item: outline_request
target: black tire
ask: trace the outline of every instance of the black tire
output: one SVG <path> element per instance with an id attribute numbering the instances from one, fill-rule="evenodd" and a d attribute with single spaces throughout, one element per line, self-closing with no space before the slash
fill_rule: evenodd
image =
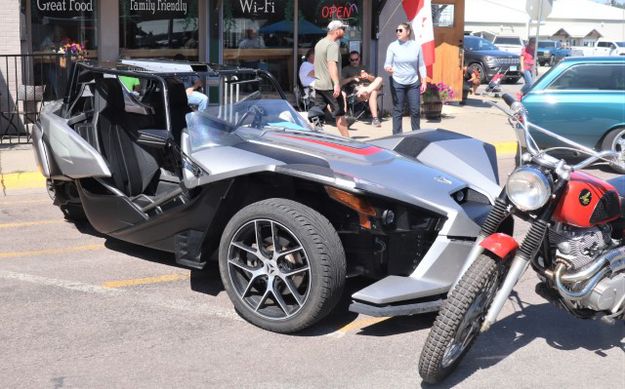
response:
<path id="1" fill-rule="evenodd" d="M 601 145 L 601 150 L 608 150 L 621 152 L 621 151 L 625 150 L 625 127 L 619 127 L 609 132 L 604 138 Z M 616 172 L 621 174 L 625 174 L 625 161 L 619 163 L 616 162 L 610 163 L 610 167 Z"/>
<path id="2" fill-rule="evenodd" d="M 521 77 L 510 77 L 505 79 L 505 83 L 510 84 L 517 84 Z"/>
<path id="3" fill-rule="evenodd" d="M 488 252 L 479 256 L 463 276 L 454 289 L 442 307 L 431 329 L 421 354 L 419 362 L 419 372 L 425 383 L 437 383 L 449 375 L 458 365 L 477 337 L 482 323 L 502 278 L 502 273 L 494 256 Z M 453 347 L 457 342 L 461 343 L 458 349 Z M 466 315 L 473 315 L 473 320 Z"/>
<path id="4" fill-rule="evenodd" d="M 471 75 L 472 74 L 474 70 L 478 70 L 479 74 L 480 74 L 481 82 L 482 84 L 487 82 L 486 75 L 484 69 L 482 65 L 478 63 L 473 63 L 468 66 L 467 70 L 467 74 Z"/>
<path id="5" fill-rule="evenodd" d="M 221 239 L 219 251 L 219 269 L 224 286 L 237 312 L 245 319 L 256 326 L 279 333 L 292 333 L 309 327 L 330 313 L 340 299 L 345 285 L 346 267 L 345 254 L 337 232 L 326 218 L 316 211 L 302 204 L 286 199 L 274 198 L 254 203 L 244 208 L 234 215 L 225 228 Z M 273 249 L 277 246 L 282 248 L 277 252 Z"/>

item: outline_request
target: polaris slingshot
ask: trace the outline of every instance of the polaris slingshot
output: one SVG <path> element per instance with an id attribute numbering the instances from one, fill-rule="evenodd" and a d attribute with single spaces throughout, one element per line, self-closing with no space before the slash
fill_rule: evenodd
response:
<path id="1" fill-rule="evenodd" d="M 330 313 L 343 293 L 346 277 L 365 276 L 372 282 L 352 296 L 351 310 L 377 316 L 404 315 L 437 310 L 461 270 L 482 223 L 499 191 L 494 147 L 471 138 L 443 130 L 423 130 L 364 143 L 318 132 L 292 107 L 275 79 L 264 70 L 226 67 L 201 63 L 143 61 L 104 67 L 79 62 L 73 69 L 64 99 L 45 105 L 33 134 L 33 147 L 55 203 L 69 220 L 85 217 L 97 231 L 121 240 L 175 254 L 176 263 L 201 270 L 210 259 L 217 259 L 224 286 L 238 313 L 253 324 L 272 331 L 287 333 L 304 329 Z M 201 80 L 206 94 L 216 101 L 203 111 L 190 109 L 184 85 L 194 78 Z"/>

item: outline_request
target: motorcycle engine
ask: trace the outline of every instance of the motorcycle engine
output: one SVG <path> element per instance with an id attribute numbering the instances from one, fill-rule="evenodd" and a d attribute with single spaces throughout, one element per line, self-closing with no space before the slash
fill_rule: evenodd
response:
<path id="1" fill-rule="evenodd" d="M 549 240 L 551 249 L 555 250 L 557 248 L 561 253 L 566 255 L 573 267 L 571 270 L 581 269 L 592 262 L 600 254 L 608 247 L 611 241 L 611 228 L 607 225 L 600 226 L 589 228 L 580 228 L 559 224 L 549 230 Z"/>

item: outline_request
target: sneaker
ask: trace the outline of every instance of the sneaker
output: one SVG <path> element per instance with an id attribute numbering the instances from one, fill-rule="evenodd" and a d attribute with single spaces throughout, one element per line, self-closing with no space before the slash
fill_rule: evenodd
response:
<path id="1" fill-rule="evenodd" d="M 372 119 L 372 126 L 377 127 L 381 127 L 381 123 L 379 119 L 377 117 Z"/>

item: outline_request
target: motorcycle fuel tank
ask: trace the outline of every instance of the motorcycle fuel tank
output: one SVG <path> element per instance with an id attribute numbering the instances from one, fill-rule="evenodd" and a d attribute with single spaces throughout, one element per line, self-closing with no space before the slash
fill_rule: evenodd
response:
<path id="1" fill-rule="evenodd" d="M 587 174 L 575 171 L 572 175 L 553 217 L 554 220 L 560 222 L 579 227 L 584 228 L 606 223 L 612 221 L 620 216 L 620 201 L 619 196 L 615 188 L 609 183 Z"/>

